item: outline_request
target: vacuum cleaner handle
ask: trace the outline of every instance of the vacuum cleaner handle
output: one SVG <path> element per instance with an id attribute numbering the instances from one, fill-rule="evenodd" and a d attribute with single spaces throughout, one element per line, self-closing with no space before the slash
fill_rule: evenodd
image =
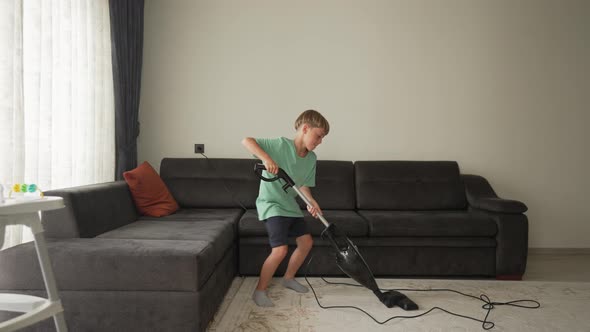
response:
<path id="1" fill-rule="evenodd" d="M 262 171 L 266 169 L 265 165 L 260 163 L 256 163 L 254 169 L 255 174 L 262 180 L 266 181 L 267 182 L 273 182 L 277 180 L 282 179 L 286 182 L 286 184 L 283 188 L 286 192 L 286 188 L 295 186 L 295 183 L 290 177 L 283 169 L 279 168 L 279 170 L 277 174 L 278 175 L 273 178 L 267 178 L 262 175 Z"/>
<path id="2" fill-rule="evenodd" d="M 307 196 L 302 192 L 300 190 L 292 179 L 283 169 L 279 168 L 279 170 L 276 177 L 272 178 L 267 178 L 262 175 L 262 171 L 266 169 L 265 165 L 260 163 L 256 163 L 254 169 L 255 174 L 263 181 L 272 182 L 281 179 L 285 181 L 285 183 L 282 188 L 286 192 L 289 187 L 293 188 L 293 189 L 304 202 L 307 206 L 313 206 Z M 327 228 L 329 225 L 328 221 L 320 214 L 318 214 L 318 218 Z"/>

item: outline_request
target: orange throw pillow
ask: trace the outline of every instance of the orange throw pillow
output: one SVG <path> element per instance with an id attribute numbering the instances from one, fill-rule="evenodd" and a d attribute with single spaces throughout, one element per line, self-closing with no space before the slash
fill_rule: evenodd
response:
<path id="1" fill-rule="evenodd" d="M 144 162 L 135 169 L 122 173 L 129 187 L 138 211 L 143 215 L 158 217 L 169 215 L 177 211 L 179 206 L 160 177 L 151 165 L 147 162 Z"/>

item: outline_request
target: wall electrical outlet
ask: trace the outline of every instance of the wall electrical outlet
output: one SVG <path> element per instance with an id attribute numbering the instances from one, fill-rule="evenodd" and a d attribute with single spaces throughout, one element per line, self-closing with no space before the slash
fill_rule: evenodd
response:
<path id="1" fill-rule="evenodd" d="M 204 144 L 195 144 L 194 148 L 195 152 L 195 153 L 199 153 L 201 154 L 205 152 L 205 148 Z"/>

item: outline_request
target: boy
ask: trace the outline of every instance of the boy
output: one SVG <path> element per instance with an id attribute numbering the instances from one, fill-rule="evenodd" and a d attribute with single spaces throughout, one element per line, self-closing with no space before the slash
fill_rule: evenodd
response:
<path id="1" fill-rule="evenodd" d="M 252 298 L 258 306 L 269 307 L 275 306 L 267 296 L 266 290 L 277 268 L 288 252 L 288 236 L 296 236 L 297 247 L 289 259 L 288 266 L 282 281 L 283 286 L 301 293 L 308 292 L 308 288 L 295 280 L 294 276 L 304 261 L 312 246 L 313 240 L 306 227 L 301 210 L 295 199 L 296 193 L 290 188 L 286 194 L 280 181 L 270 182 L 261 181 L 259 193 L 256 203 L 259 219 L 265 222 L 271 248 L 271 252 L 262 266 L 259 281 Z M 276 175 L 280 167 L 292 178 L 303 193 L 309 198 L 312 205 L 306 208 L 316 218 L 322 211 L 312 196 L 309 188 L 315 186 L 316 156 L 313 150 L 320 144 L 329 131 L 329 123 L 320 113 L 314 110 L 306 110 L 295 121 L 296 136 L 293 140 L 283 137 L 275 139 L 256 139 L 249 137 L 242 140 L 242 144 L 253 154 L 263 162 L 268 172 Z"/>

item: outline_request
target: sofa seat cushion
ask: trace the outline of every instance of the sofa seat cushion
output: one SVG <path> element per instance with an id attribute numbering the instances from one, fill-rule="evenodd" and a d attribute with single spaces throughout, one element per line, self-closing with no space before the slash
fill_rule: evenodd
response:
<path id="1" fill-rule="evenodd" d="M 368 235 L 368 225 L 366 221 L 354 211 L 350 210 L 323 210 L 324 216 L 329 222 L 337 225 L 339 229 L 343 231 L 350 237 L 363 237 Z M 257 214 L 256 210 L 248 210 L 241 218 L 239 222 L 239 237 L 255 237 L 262 236 L 266 237 L 268 235 L 263 221 L 258 220 Z M 321 221 L 312 217 L 306 212 L 304 219 L 312 236 L 320 236 L 325 227 Z"/>
<path id="2" fill-rule="evenodd" d="M 207 241 L 213 250 L 213 263 L 219 262 L 227 250 L 233 246 L 236 238 L 233 222 L 226 220 L 215 220 L 201 221 L 179 220 L 175 221 L 169 220 L 164 221 L 158 220 L 139 220 L 139 221 L 100 235 L 99 238 L 167 240 L 188 240 Z"/>
<path id="3" fill-rule="evenodd" d="M 491 218 L 482 215 L 478 215 L 465 211 L 368 211 L 362 210 L 358 213 L 367 220 L 369 225 L 369 237 L 393 237 L 397 236 L 416 237 L 492 237 L 496 235 L 497 231 L 497 227 L 495 221 Z"/>
<path id="4" fill-rule="evenodd" d="M 354 238 L 348 237 L 359 249 L 362 253 L 366 248 L 377 247 L 407 247 L 424 248 L 428 247 L 451 248 L 496 248 L 497 244 L 495 238 L 485 237 L 371 237 L 360 237 Z M 240 240 L 241 251 L 246 247 L 263 247 L 268 248 L 268 239 L 265 237 L 242 237 Z M 315 238 L 313 244 L 313 248 L 328 247 L 332 250 L 332 245 L 329 240 L 321 238 Z M 295 238 L 289 238 L 288 245 L 296 245 Z"/>
<path id="5" fill-rule="evenodd" d="M 209 241 L 116 239 L 98 238 L 74 238 L 70 239 L 48 240 L 47 245 L 59 291 L 74 290 L 78 291 L 89 290 L 120 291 L 197 291 L 208 279 L 214 270 L 219 253 L 212 247 Z M 0 252 L 0 266 L 11 273 L 0 273 L 0 289 L 20 289 L 24 290 L 45 289 L 35 250 L 34 244 L 30 242 Z"/>
<path id="6" fill-rule="evenodd" d="M 231 208 L 223 209 L 213 209 L 191 208 L 182 208 L 175 213 L 167 216 L 161 217 L 141 216 L 139 220 L 192 220 L 198 221 L 209 220 L 224 220 L 231 221 L 237 224 L 240 217 L 243 213 L 243 209 L 236 208 L 232 209 Z"/>

